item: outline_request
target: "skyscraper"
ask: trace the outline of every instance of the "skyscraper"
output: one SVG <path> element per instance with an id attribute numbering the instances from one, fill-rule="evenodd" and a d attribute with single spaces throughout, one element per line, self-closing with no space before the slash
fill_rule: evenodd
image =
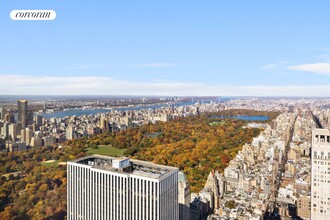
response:
<path id="1" fill-rule="evenodd" d="M 8 139 L 9 135 L 9 123 L 5 123 L 7 122 L 3 123 L 3 125 L 1 129 L 1 135 L 6 139 Z"/>
<path id="2" fill-rule="evenodd" d="M 43 125 L 43 116 L 41 115 L 38 115 L 34 116 L 33 120 L 35 124 L 38 128 Z"/>
<path id="3" fill-rule="evenodd" d="M 109 128 L 108 121 L 106 118 L 102 117 L 100 119 L 99 126 L 102 130 L 102 133 L 109 132 Z"/>
<path id="4" fill-rule="evenodd" d="M 29 146 L 31 142 L 32 136 L 33 138 L 33 133 L 31 129 L 28 127 L 26 128 L 25 129 L 25 136 L 26 134 L 25 141 L 27 146 Z"/>
<path id="5" fill-rule="evenodd" d="M 90 155 L 68 163 L 67 168 L 68 177 L 67 196 L 67 217 L 69 220 L 74 219 L 123 219 L 133 220 L 137 219 L 150 220 L 175 220 L 179 219 L 178 189 L 178 169 L 174 167 L 164 166 L 158 165 L 148 162 L 136 160 L 131 160 L 127 158 L 119 158 L 97 155 Z"/>
<path id="6" fill-rule="evenodd" d="M 178 177 L 178 184 L 179 198 L 178 196 L 179 204 L 179 219 L 182 220 L 190 220 L 190 203 L 191 197 L 190 188 L 185 176 L 183 172 L 181 171 L 180 170 Z"/>
<path id="7" fill-rule="evenodd" d="M 11 123 L 13 124 L 10 124 L 8 128 L 9 134 L 9 140 L 12 141 L 16 141 L 16 137 L 17 135 L 16 130 L 17 132 L 16 128 L 16 124 L 15 123 Z"/>
<path id="8" fill-rule="evenodd" d="M 326 219 L 330 219 L 330 131 L 327 129 L 314 129 L 312 133 L 312 157 L 311 188 L 311 219 L 316 219 L 321 220 Z"/>
<path id="9" fill-rule="evenodd" d="M 19 100 L 17 101 L 18 109 L 18 122 L 21 123 L 22 127 L 21 129 L 22 129 L 26 128 L 28 121 L 28 101 L 26 100 Z"/>
<path id="10" fill-rule="evenodd" d="M 20 137 L 20 141 L 22 142 L 25 142 L 26 144 L 26 129 L 22 129 L 20 135 L 21 133 Z"/>
<path id="11" fill-rule="evenodd" d="M 6 112 L 7 112 L 5 108 L 0 108 L 0 120 L 5 118 L 5 116 Z"/>
<path id="12" fill-rule="evenodd" d="M 70 126 L 68 126 L 66 132 L 66 138 L 69 140 L 71 140 L 75 138 L 75 131 L 74 127 Z"/>

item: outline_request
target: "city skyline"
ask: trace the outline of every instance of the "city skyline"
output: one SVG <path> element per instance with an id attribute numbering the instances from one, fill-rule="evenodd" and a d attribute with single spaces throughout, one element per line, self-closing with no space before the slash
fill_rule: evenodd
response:
<path id="1" fill-rule="evenodd" d="M 61 219 L 89 218 L 106 219 L 225 219 L 229 218 L 242 219 L 268 219 L 279 218 L 326 219 L 328 211 L 326 199 L 329 182 L 326 175 L 330 165 L 328 155 L 330 119 L 330 99 L 234 98 L 216 102 L 187 103 L 182 105 L 159 106 L 127 110 L 122 108 L 108 108 L 108 112 L 89 113 L 72 115 L 65 109 L 73 109 L 77 112 L 117 104 L 112 100 L 101 101 L 64 99 L 45 103 L 41 101 L 19 100 L 13 104 L 5 105 L 0 109 L 0 139 L 1 167 L 0 190 L 3 194 L 0 203 L 0 219 L 20 218 Z M 149 99 L 143 98 L 135 101 L 119 99 L 120 103 L 148 102 L 181 100 L 176 98 Z M 45 113 L 62 111 L 65 115 L 47 117 Z M 22 120 L 28 107 L 29 102 L 28 120 Z"/>
<path id="2" fill-rule="evenodd" d="M 81 95 L 203 95 L 230 96 L 323 96 L 330 93 L 329 79 L 330 69 L 330 49 L 327 11 L 330 5 L 325 1 L 312 2 L 302 1 L 298 4 L 279 1 L 266 3 L 211 1 L 202 4 L 196 1 L 187 3 L 174 1 L 158 2 L 149 1 L 124 3 L 112 1 L 99 3 L 94 5 L 87 1 L 79 2 L 79 9 L 74 7 L 78 2 L 47 2 L 34 0 L 28 1 L 2 2 L 0 24 L 6 31 L 0 44 L 2 51 L 0 55 L 0 81 L 5 82 L 0 89 L 0 94 L 7 95 L 62 95 L 66 94 Z M 56 11 L 58 17 L 53 21 L 32 22 L 28 21 L 12 21 L 9 16 L 10 11 L 15 9 L 51 9 Z"/>

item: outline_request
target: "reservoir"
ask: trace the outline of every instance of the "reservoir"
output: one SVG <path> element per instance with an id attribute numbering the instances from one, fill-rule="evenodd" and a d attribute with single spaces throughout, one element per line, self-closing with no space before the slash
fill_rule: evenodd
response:
<path id="1" fill-rule="evenodd" d="M 211 118 L 220 118 L 224 119 L 229 118 L 241 120 L 250 121 L 265 121 L 269 120 L 269 117 L 267 116 L 250 116 L 238 115 L 236 116 L 211 116 Z"/>

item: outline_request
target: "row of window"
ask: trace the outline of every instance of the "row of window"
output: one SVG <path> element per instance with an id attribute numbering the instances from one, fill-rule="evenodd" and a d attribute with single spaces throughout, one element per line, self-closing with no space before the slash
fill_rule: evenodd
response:
<path id="1" fill-rule="evenodd" d="M 328 159 L 326 158 L 330 159 L 330 150 L 327 154 L 326 156 L 324 151 L 317 152 L 319 151 L 314 151 L 313 154 L 313 158 L 316 159 Z"/>
<path id="2" fill-rule="evenodd" d="M 316 135 L 315 138 L 316 138 L 316 142 L 323 142 L 330 143 L 330 136 L 326 135 Z"/>
<path id="3" fill-rule="evenodd" d="M 159 184 L 155 182 L 144 180 L 137 178 L 127 178 L 95 171 L 88 168 L 77 166 L 68 165 L 68 219 L 75 219 L 79 216 L 85 219 L 91 216 L 94 219 L 99 219 L 105 216 L 112 219 L 127 219 L 129 214 L 146 219 L 154 219 L 159 217 L 158 212 L 162 210 L 164 212 L 163 208 L 170 211 L 165 211 L 169 215 L 175 216 L 178 211 L 176 206 L 177 202 L 178 189 L 177 184 L 177 172 Z M 160 201 L 157 199 L 160 195 L 165 200 L 166 204 L 162 202 L 162 207 L 158 206 Z"/>
<path id="4" fill-rule="evenodd" d="M 327 162 L 314 160 L 314 164 L 325 165 L 326 165 L 330 166 L 330 162 Z"/>

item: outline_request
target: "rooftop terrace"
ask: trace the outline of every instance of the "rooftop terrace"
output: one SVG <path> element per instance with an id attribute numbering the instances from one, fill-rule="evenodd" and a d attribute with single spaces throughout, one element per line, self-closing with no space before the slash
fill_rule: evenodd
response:
<path id="1" fill-rule="evenodd" d="M 168 173 L 174 172 L 178 170 L 178 168 L 167 166 L 155 164 L 151 162 L 130 159 L 125 157 L 118 157 L 120 158 L 99 155 L 91 155 L 84 157 L 80 158 L 70 162 L 75 163 L 82 164 L 90 166 L 93 168 L 104 170 L 111 172 L 116 172 L 120 173 L 133 174 L 147 177 L 157 179 Z"/>

